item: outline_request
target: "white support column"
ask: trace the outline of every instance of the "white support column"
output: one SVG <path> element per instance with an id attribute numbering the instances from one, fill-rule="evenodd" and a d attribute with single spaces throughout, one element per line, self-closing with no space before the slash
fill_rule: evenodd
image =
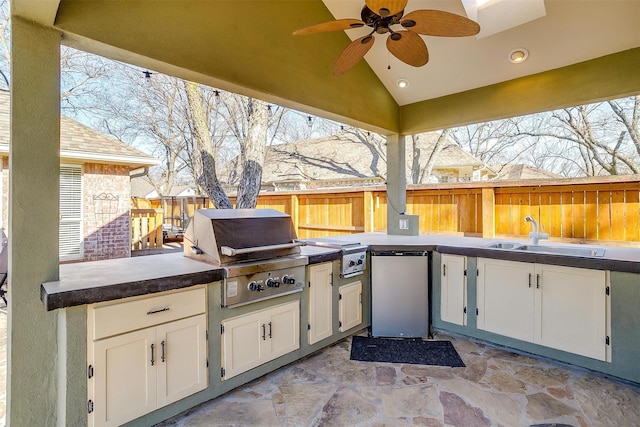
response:
<path id="1" fill-rule="evenodd" d="M 391 135 L 387 137 L 387 234 L 400 235 L 418 235 L 418 215 L 405 215 L 406 207 L 406 175 L 405 136 Z"/>
<path id="2" fill-rule="evenodd" d="M 52 426 L 58 424 L 58 317 L 56 312 L 46 312 L 40 300 L 40 284 L 46 281 L 57 280 L 58 272 L 60 100 L 60 33 L 14 16 L 11 23 L 12 34 L 11 89 L 11 135 L 9 169 L 9 216 L 8 220 L 9 252 L 8 380 L 7 385 L 7 426 Z"/>

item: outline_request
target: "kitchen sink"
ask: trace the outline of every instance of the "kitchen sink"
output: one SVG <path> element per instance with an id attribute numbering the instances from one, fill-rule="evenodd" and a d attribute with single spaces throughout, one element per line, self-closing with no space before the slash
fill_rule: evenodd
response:
<path id="1" fill-rule="evenodd" d="M 505 242 L 497 242 L 499 243 L 494 243 L 487 246 L 488 248 L 505 249 L 516 249 L 522 246 L 523 245 L 519 243 Z"/>
<path id="2" fill-rule="evenodd" d="M 605 253 L 605 249 L 595 249 L 575 247 L 557 246 L 535 245 L 512 242 L 496 242 L 486 246 L 487 248 L 520 251 L 542 253 L 570 256 L 591 257 L 603 257 Z"/>
<path id="3" fill-rule="evenodd" d="M 557 247 L 537 245 L 523 245 L 513 248 L 514 249 L 520 251 L 537 252 L 550 253 L 562 255 L 590 257 L 603 257 L 606 251 L 603 249 L 575 248 L 563 247 Z"/>

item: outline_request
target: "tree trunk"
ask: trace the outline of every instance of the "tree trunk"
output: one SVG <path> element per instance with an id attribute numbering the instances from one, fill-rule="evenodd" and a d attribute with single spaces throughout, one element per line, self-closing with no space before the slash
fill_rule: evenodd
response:
<path id="1" fill-rule="evenodd" d="M 413 156 L 412 154 L 411 175 L 411 184 L 418 184 L 420 179 L 420 161 L 421 151 L 419 147 L 420 135 L 422 134 L 411 135 L 412 145 L 412 150 Z"/>
<path id="2" fill-rule="evenodd" d="M 424 183 L 425 178 L 431 176 L 434 165 L 436 160 L 438 156 L 448 139 L 450 133 L 450 129 L 444 129 L 440 135 L 426 163 L 422 174 L 418 183 Z"/>
<path id="3" fill-rule="evenodd" d="M 266 147 L 268 124 L 268 104 L 262 101 L 255 99 L 249 99 L 247 106 L 248 112 L 247 116 L 249 122 L 247 136 L 241 156 L 242 160 L 242 173 L 238 187 L 236 203 L 237 208 L 251 209 L 256 207 L 261 185 L 262 171 L 266 153 Z"/>
<path id="4" fill-rule="evenodd" d="M 187 98 L 193 126 L 193 133 L 202 164 L 202 173 L 198 178 L 198 182 L 218 209 L 232 209 L 233 205 L 222 187 L 217 177 L 215 163 L 215 156 L 207 123 L 202 105 L 202 100 L 196 83 L 184 81 L 184 85 Z"/>

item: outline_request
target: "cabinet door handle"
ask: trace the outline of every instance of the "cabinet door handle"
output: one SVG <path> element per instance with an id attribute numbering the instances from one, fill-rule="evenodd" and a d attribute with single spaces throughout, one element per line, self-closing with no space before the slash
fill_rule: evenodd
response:
<path id="1" fill-rule="evenodd" d="M 443 264 L 443 276 L 446 276 L 446 264 Z"/>
<path id="2" fill-rule="evenodd" d="M 151 310 L 146 313 L 148 315 L 150 315 L 158 313 L 165 312 L 170 310 L 170 307 L 166 307 L 159 309 Z"/>
<path id="3" fill-rule="evenodd" d="M 161 362 L 165 362 L 165 340 L 161 341 Z"/>
<path id="4" fill-rule="evenodd" d="M 151 344 L 151 366 L 153 366 L 155 365 L 154 352 L 154 348 L 155 348 L 154 344 Z"/>
<path id="5" fill-rule="evenodd" d="M 540 287 L 540 274 L 537 274 L 536 277 L 536 288 L 539 289 Z"/>
<path id="6" fill-rule="evenodd" d="M 530 289 L 532 286 L 532 273 L 529 273 L 528 276 L 528 285 Z"/>
<path id="7" fill-rule="evenodd" d="M 266 340 L 266 329 L 265 324 L 263 324 L 261 325 L 262 329 L 262 340 Z"/>
<path id="8" fill-rule="evenodd" d="M 269 338 L 272 338 L 272 323 L 270 322 L 268 323 L 269 327 L 269 335 L 268 333 Z"/>

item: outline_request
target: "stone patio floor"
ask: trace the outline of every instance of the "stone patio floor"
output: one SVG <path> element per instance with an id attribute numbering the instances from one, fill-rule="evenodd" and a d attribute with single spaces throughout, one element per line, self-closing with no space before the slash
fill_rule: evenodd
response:
<path id="1" fill-rule="evenodd" d="M 466 364 L 466 368 L 455 368 L 386 363 L 359 362 L 349 360 L 351 339 L 346 339 L 307 358 L 289 365 L 165 422 L 160 426 L 416 426 L 568 426 L 640 426 L 640 388 L 594 374 L 588 371 L 514 353 L 495 347 L 461 338 L 439 335 L 435 339 L 450 339 Z"/>
<path id="2" fill-rule="evenodd" d="M 455 368 L 399 364 L 349 361 L 351 339 L 347 339 L 293 364 L 289 365 L 165 422 L 161 426 L 413 426 L 570 426 L 579 427 L 590 426 L 623 427 L 640 426 L 640 387 L 609 379 L 582 369 L 561 365 L 551 361 L 535 358 L 454 336 L 437 335 L 436 339 L 450 339 L 465 363 L 466 368 Z M 6 307 L 0 307 L 0 426 L 5 425 L 7 324 Z"/>

